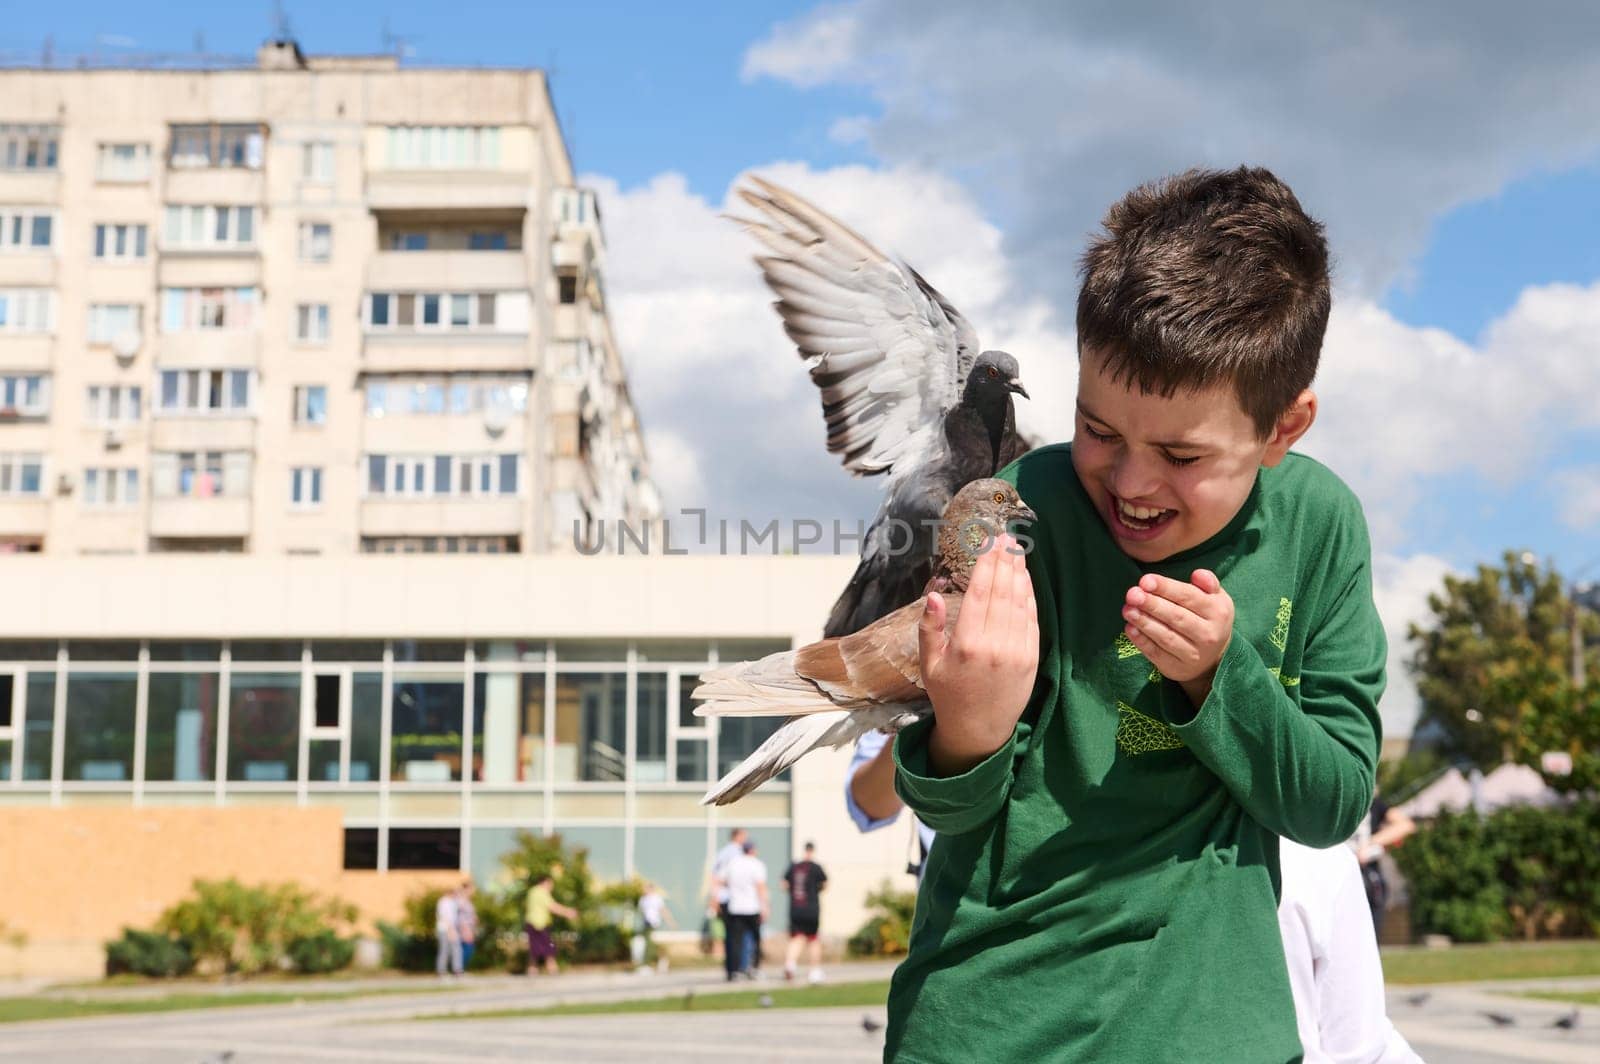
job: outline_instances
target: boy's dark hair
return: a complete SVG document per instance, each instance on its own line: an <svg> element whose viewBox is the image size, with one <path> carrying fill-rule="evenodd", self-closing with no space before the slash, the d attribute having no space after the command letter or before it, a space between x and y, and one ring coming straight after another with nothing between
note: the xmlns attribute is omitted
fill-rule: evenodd
<svg viewBox="0 0 1600 1064"><path fill-rule="evenodd" d="M1261 438L1269 436L1279 417L1314 379L1331 303L1326 242L1322 225L1306 215L1290 188L1265 168L1241 167L1233 171L1193 170L1139 186L1110 208L1103 222L1105 234L1092 241L1082 260L1077 317L1078 349L1096 351L1112 378L1163 395L1230 382Z"/></svg>

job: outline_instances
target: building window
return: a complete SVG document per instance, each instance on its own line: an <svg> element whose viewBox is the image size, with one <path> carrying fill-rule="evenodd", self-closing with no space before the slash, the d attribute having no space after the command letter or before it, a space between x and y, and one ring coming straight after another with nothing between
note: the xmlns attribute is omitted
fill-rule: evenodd
<svg viewBox="0 0 1600 1064"><path fill-rule="evenodd" d="M369 496L395 498L516 496L519 488L520 455L445 455L423 456L367 455L368 472L366 491Z"/></svg>
<svg viewBox="0 0 1600 1064"><path fill-rule="evenodd" d="M457 374L444 376L421 376L369 377L365 385L366 413L371 417L394 415L462 415L497 410L510 414L524 412L527 406L528 384L527 379Z"/></svg>
<svg viewBox="0 0 1600 1064"><path fill-rule="evenodd" d="M326 344L329 338L329 306L325 304L298 304L296 310L296 339L300 342L310 344Z"/></svg>
<svg viewBox="0 0 1600 1064"><path fill-rule="evenodd" d="M0 333L28 333L41 334L54 332L55 319L55 291L47 288L14 288L0 290Z"/></svg>
<svg viewBox="0 0 1600 1064"><path fill-rule="evenodd" d="M84 470L82 500L84 506L99 507L133 506L139 502L139 476L138 469L89 467Z"/></svg>
<svg viewBox="0 0 1600 1064"><path fill-rule="evenodd" d="M96 179L103 182L129 182L134 183L147 181L150 174L150 145L146 143L99 143L97 147Z"/></svg>
<svg viewBox="0 0 1600 1064"><path fill-rule="evenodd" d="M5 123L0 125L0 171L52 171L58 169L59 125Z"/></svg>
<svg viewBox="0 0 1600 1064"><path fill-rule="evenodd" d="M112 344L120 335L127 333L137 337L141 330L142 318L142 306L138 304L99 304L91 303L88 311L87 342L96 345Z"/></svg>
<svg viewBox="0 0 1600 1064"><path fill-rule="evenodd" d="M48 414L50 390L50 380L47 375L37 374L0 374L0 420L14 418L41 418Z"/></svg>
<svg viewBox="0 0 1600 1064"><path fill-rule="evenodd" d="M218 168L259 170L262 166L264 151L264 130L257 124L216 124L176 124L170 127L170 166L177 169Z"/></svg>
<svg viewBox="0 0 1600 1064"><path fill-rule="evenodd" d="M86 391L86 420L90 425L104 426L136 422L140 420L142 403L142 388L137 385L89 385Z"/></svg>
<svg viewBox="0 0 1600 1064"><path fill-rule="evenodd" d="M378 868L379 833L377 828L354 828L344 828L343 868L349 870L374 870Z"/></svg>
<svg viewBox="0 0 1600 1064"><path fill-rule="evenodd" d="M294 423L298 425L324 425L326 421L326 387L322 385L301 385L294 388Z"/></svg>
<svg viewBox="0 0 1600 1064"><path fill-rule="evenodd" d="M109 261L125 260L129 261L145 259L147 252L147 226L143 224L117 224L96 224L94 232L93 257L98 260Z"/></svg>
<svg viewBox="0 0 1600 1064"><path fill-rule="evenodd" d="M235 417L252 409L253 371L236 369L184 369L159 371L160 386L157 413L202 414L219 414Z"/></svg>
<svg viewBox="0 0 1600 1064"><path fill-rule="evenodd" d="M333 144L329 142L306 142L302 149L302 179L307 182L330 183L334 180L334 163Z"/></svg>
<svg viewBox="0 0 1600 1064"><path fill-rule="evenodd" d="M331 260L332 246L332 224L317 222L301 222L299 228L299 257L304 262L325 263Z"/></svg>
<svg viewBox="0 0 1600 1064"><path fill-rule="evenodd" d="M40 497L43 493L43 476L44 460L42 454L10 453L0 452L0 497Z"/></svg>
<svg viewBox="0 0 1600 1064"><path fill-rule="evenodd" d="M387 167L393 169L497 169L500 164L500 128L469 126L392 126L387 129Z"/></svg>
<svg viewBox="0 0 1600 1064"><path fill-rule="evenodd" d="M54 211L20 208L0 209L0 253L48 251L53 245Z"/></svg>
<svg viewBox="0 0 1600 1064"><path fill-rule="evenodd" d="M163 249L177 251L208 250L243 250L255 247L255 208L251 206L201 205L168 205L164 212Z"/></svg>
<svg viewBox="0 0 1600 1064"><path fill-rule="evenodd" d="M153 495L158 498L247 497L250 492L251 457L248 452L158 452L152 455L150 475Z"/></svg>
<svg viewBox="0 0 1600 1064"><path fill-rule="evenodd" d="M519 553L521 539L515 535L493 536L462 536L362 536L360 548L363 553L453 553L492 554Z"/></svg>
<svg viewBox="0 0 1600 1064"><path fill-rule="evenodd" d="M575 304L577 300L578 284L576 275L565 273L558 276L558 295L559 303L568 305Z"/></svg>
<svg viewBox="0 0 1600 1064"><path fill-rule="evenodd" d="M392 251L428 251L429 243L428 234L424 232L408 231L396 231L389 234L387 248Z"/></svg>
<svg viewBox="0 0 1600 1064"><path fill-rule="evenodd" d="M373 292L367 297L365 323L368 331L387 331L516 332L526 317L526 294L510 292L486 293L446 292L396 293Z"/></svg>
<svg viewBox="0 0 1600 1064"><path fill-rule="evenodd" d="M318 467L292 467L291 472L291 505L297 508L312 508L320 505L322 501L322 469Z"/></svg>
<svg viewBox="0 0 1600 1064"><path fill-rule="evenodd" d="M507 232L501 231L474 231L469 234L468 241L468 249L475 251L503 251L509 249L509 241Z"/></svg>
<svg viewBox="0 0 1600 1064"><path fill-rule="evenodd" d="M260 298L259 290L254 288L162 288L163 311L162 330L169 333L211 330L240 330L253 328Z"/></svg>

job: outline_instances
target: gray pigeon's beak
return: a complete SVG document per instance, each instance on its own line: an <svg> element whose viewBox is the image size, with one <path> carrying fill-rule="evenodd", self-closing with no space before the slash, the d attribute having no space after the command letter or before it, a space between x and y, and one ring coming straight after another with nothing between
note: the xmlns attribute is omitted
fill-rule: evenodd
<svg viewBox="0 0 1600 1064"><path fill-rule="evenodd" d="M1019 379L1012 377L1006 383L1007 389L1012 392L1019 393L1025 398L1031 399L1030 395Z"/></svg>

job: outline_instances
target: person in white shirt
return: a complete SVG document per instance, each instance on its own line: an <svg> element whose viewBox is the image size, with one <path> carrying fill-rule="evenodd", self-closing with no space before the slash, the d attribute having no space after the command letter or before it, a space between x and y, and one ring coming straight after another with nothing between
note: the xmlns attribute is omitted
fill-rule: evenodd
<svg viewBox="0 0 1600 1064"><path fill-rule="evenodd" d="M1341 844L1320 851L1280 838L1281 896L1278 913L1305 1064L1421 1064L1421 1060L1387 1017L1383 973L1360 864L1350 846Z"/></svg>
<svg viewBox="0 0 1600 1064"><path fill-rule="evenodd" d="M754 979L753 965L760 948L760 927L770 916L766 866L757 856L754 842L746 840L743 845L743 853L727 863L724 876L717 881L720 889L726 891L727 952L732 958L726 980L731 981L739 975Z"/></svg>
<svg viewBox="0 0 1600 1064"><path fill-rule="evenodd" d="M460 910L456 892L452 890L442 893L436 905L436 935L438 943L436 962L436 974L442 979L452 975L460 975L462 971L462 953L459 923Z"/></svg>
<svg viewBox="0 0 1600 1064"><path fill-rule="evenodd" d="M729 895L724 884L728 867L733 860L743 854L748 835L744 828L733 828L730 833L730 841L716 853L712 865L712 891L708 906L708 914L714 915L722 922L723 930L725 971L730 982L738 970L732 925L728 919L727 903Z"/></svg>

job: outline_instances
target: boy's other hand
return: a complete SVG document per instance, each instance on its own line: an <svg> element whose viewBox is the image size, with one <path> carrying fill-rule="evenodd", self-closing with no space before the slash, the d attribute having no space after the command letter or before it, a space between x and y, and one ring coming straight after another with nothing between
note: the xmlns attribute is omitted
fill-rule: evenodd
<svg viewBox="0 0 1600 1064"><path fill-rule="evenodd" d="M934 708L935 725L930 736L930 766L941 776L956 775L972 767L1006 744L1031 695L1037 671L1039 635L1036 604L1025 555L1013 537L1004 533L976 562L952 632L946 634L946 606L939 593L928 594L919 628L919 655L923 685Z"/></svg>
<svg viewBox="0 0 1600 1064"><path fill-rule="evenodd" d="M1232 636L1235 606L1213 572L1199 568L1192 573L1192 584L1148 573L1126 595L1123 613L1126 635L1165 677L1181 684L1196 709L1205 701L1217 668Z"/></svg>

